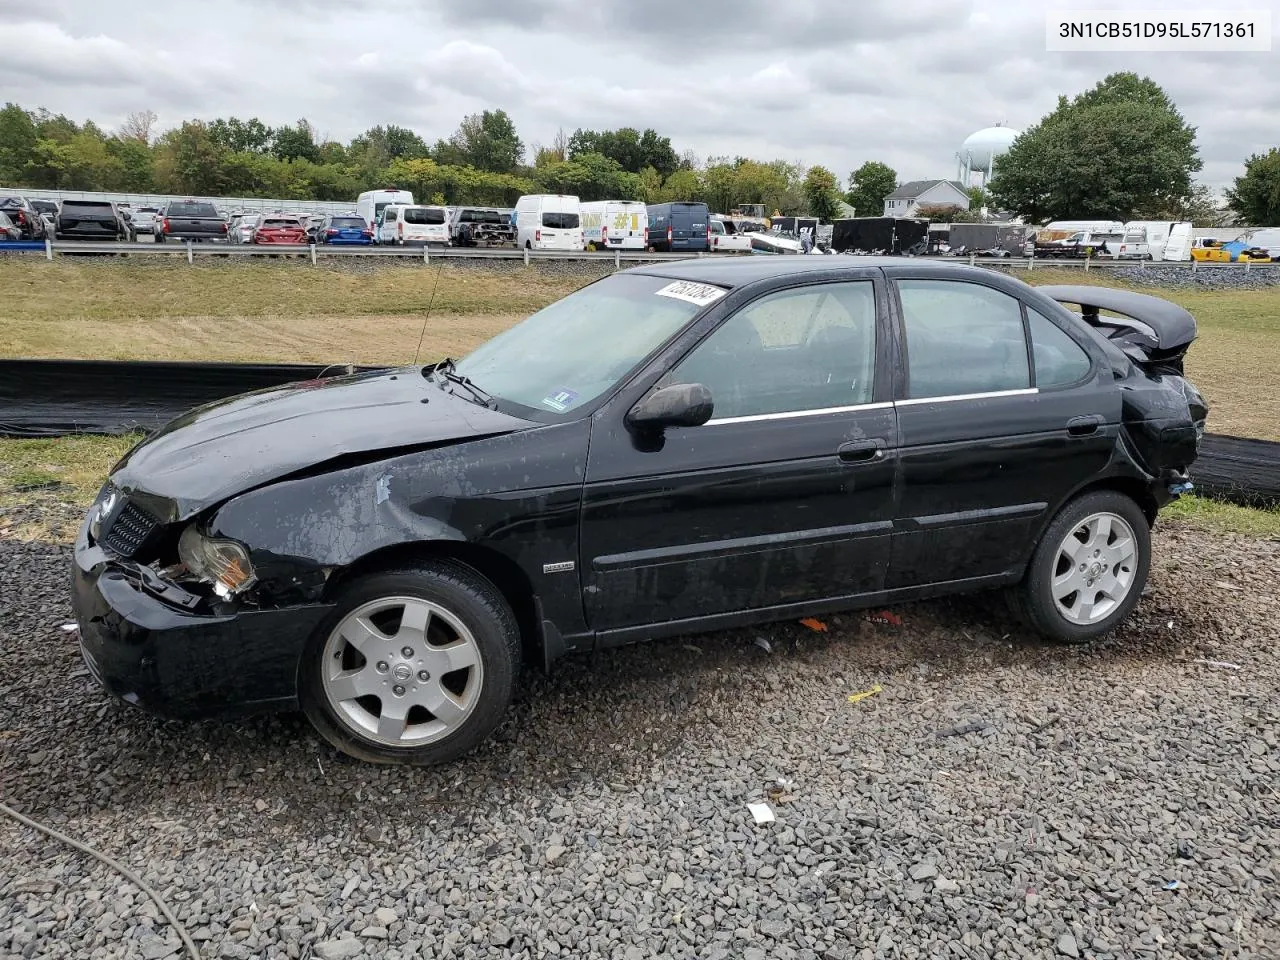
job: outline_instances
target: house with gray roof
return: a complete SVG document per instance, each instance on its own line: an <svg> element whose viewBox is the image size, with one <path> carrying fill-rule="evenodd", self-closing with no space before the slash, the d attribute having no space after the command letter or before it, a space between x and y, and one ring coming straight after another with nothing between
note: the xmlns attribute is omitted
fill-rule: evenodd
<svg viewBox="0 0 1280 960"><path fill-rule="evenodd" d="M883 216L890 217L915 217L920 207L931 206L953 206L967 211L970 206L970 199L961 182L946 180L922 180L908 182L899 186L885 198Z"/></svg>

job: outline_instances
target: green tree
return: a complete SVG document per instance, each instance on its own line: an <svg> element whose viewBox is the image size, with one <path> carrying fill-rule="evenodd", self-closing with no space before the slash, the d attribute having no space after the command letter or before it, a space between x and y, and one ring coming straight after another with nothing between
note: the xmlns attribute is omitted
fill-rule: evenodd
<svg viewBox="0 0 1280 960"><path fill-rule="evenodd" d="M990 196L987 190L983 186L977 185L971 185L965 189L970 199L970 211L978 215L983 208L989 207L990 203Z"/></svg>
<svg viewBox="0 0 1280 960"><path fill-rule="evenodd" d="M885 198L897 188L897 175L893 168L879 161L867 161L849 175L849 188L845 198L859 216L880 216L883 211Z"/></svg>
<svg viewBox="0 0 1280 960"><path fill-rule="evenodd" d="M286 160L304 159L313 162L318 162L320 158L320 149L315 142L313 130L305 117L294 126L284 126L275 130L271 151L277 159Z"/></svg>
<svg viewBox="0 0 1280 960"><path fill-rule="evenodd" d="M616 130L599 132L579 129L569 138L567 145L567 155L569 159L576 159L581 155L591 153L599 154L617 162L622 170L638 174L646 167L652 167L665 177L677 169L679 162L668 138L659 136L653 129L647 129L642 133L633 128L625 127Z"/></svg>
<svg viewBox="0 0 1280 960"><path fill-rule="evenodd" d="M353 155L367 156L374 163L384 166L396 159L411 159L428 157L430 153L429 145L413 130L392 124L384 126L380 125L371 128L351 141L349 152Z"/></svg>
<svg viewBox="0 0 1280 960"><path fill-rule="evenodd" d="M699 200L702 196L702 184L698 171L690 169L678 169L665 179L660 194L660 201L665 202Z"/></svg>
<svg viewBox="0 0 1280 960"><path fill-rule="evenodd" d="M1195 143L1195 129L1187 124L1167 95L1155 82L1131 73L1116 73L1070 101L1061 96L1056 109L1018 137L999 162L989 188L993 203L1033 221L1092 217L1121 220L1147 216L1166 209L1191 193L1191 175L1202 167Z"/></svg>
<svg viewBox="0 0 1280 960"><path fill-rule="evenodd" d="M466 116L448 141L439 141L435 151L435 158L440 164L461 166L468 165L491 172L512 173L520 165L524 151L523 143L517 135L513 121L505 111L499 110Z"/></svg>
<svg viewBox="0 0 1280 960"><path fill-rule="evenodd" d="M981 216L976 210L965 210L957 206L946 204L939 205L923 205L918 207L913 217L940 223L974 223L981 222Z"/></svg>
<svg viewBox="0 0 1280 960"><path fill-rule="evenodd" d="M39 136L33 119L29 113L15 103L6 103L0 111L0 183L11 185L28 185L28 169Z"/></svg>
<svg viewBox="0 0 1280 960"><path fill-rule="evenodd" d="M156 170L158 185L168 192L202 195L217 195L226 187L228 177L224 167L231 153L211 137L207 125L200 120L186 121L178 128L169 131L161 138L157 148Z"/></svg>
<svg viewBox="0 0 1280 960"><path fill-rule="evenodd" d="M821 222L829 222L834 219L838 209L837 205L840 199L837 179L831 171L821 166L813 166L807 172L803 182L803 188L807 202L809 215L817 217Z"/></svg>
<svg viewBox="0 0 1280 960"><path fill-rule="evenodd" d="M1273 148L1263 154L1254 154L1245 161L1245 172L1236 178L1232 187L1226 191L1228 206L1239 215L1247 225L1268 226L1280 223L1280 148Z"/></svg>
<svg viewBox="0 0 1280 960"><path fill-rule="evenodd" d="M107 142L107 147L118 165L119 175L118 189L131 192L148 192L154 190L154 159L152 150L149 145L134 137L115 137Z"/></svg>
<svg viewBox="0 0 1280 960"><path fill-rule="evenodd" d="M275 132L255 117L245 120L233 116L226 119L218 118L208 123L208 131L212 140L234 153L266 153L270 151L274 138Z"/></svg>

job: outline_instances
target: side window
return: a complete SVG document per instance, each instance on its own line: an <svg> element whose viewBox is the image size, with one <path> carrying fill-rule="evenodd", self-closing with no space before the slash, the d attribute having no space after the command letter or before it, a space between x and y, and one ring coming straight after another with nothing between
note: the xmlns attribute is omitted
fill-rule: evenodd
<svg viewBox="0 0 1280 960"><path fill-rule="evenodd" d="M1034 358L1037 386L1041 388L1073 384L1087 376L1091 367L1090 358L1080 345L1052 321L1033 309L1028 308L1027 313Z"/></svg>
<svg viewBox="0 0 1280 960"><path fill-rule="evenodd" d="M1030 375L1019 300L979 284L953 281L905 280L898 283L904 317L908 371L908 398L917 399L1003 391L1030 387Z"/></svg>
<svg viewBox="0 0 1280 960"><path fill-rule="evenodd" d="M388 222L393 222L397 221L398 214L395 209L389 209L385 211L385 220Z"/></svg>
<svg viewBox="0 0 1280 960"><path fill-rule="evenodd" d="M770 294L748 305L729 318L675 367L672 382L703 383L712 391L715 419L828 409L868 403L872 400L876 345L876 315L874 289L870 280L824 284Z"/></svg>

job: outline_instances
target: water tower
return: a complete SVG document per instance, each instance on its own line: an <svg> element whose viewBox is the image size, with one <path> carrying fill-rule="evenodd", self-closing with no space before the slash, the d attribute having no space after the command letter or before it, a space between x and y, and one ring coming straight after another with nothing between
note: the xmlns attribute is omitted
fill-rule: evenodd
<svg viewBox="0 0 1280 960"><path fill-rule="evenodd" d="M972 175L977 172L981 177L981 182L984 187L994 172L994 164L997 157L1005 153L1019 134L1017 130L1001 125L997 125L979 130L966 138L957 157L959 163L958 180L967 187L971 184Z"/></svg>

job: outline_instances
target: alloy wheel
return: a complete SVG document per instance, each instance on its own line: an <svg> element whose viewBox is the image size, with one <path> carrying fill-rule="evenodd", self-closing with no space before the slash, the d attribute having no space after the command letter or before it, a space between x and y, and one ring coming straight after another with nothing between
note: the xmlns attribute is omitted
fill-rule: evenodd
<svg viewBox="0 0 1280 960"><path fill-rule="evenodd" d="M322 662L322 689L336 715L354 732L367 739L392 747L415 747L433 743L453 733L465 723L477 704L484 679L480 648L470 630L456 615L438 604L420 598L400 596L376 599L355 609L340 621L326 640Z"/></svg>
<svg viewBox="0 0 1280 960"><path fill-rule="evenodd" d="M1087 516L1068 533L1059 546L1052 574L1051 592L1059 613L1072 624L1089 625L1105 619L1123 602L1133 588L1138 562L1136 540L1132 529L1126 520L1114 513L1102 512Z"/></svg>

